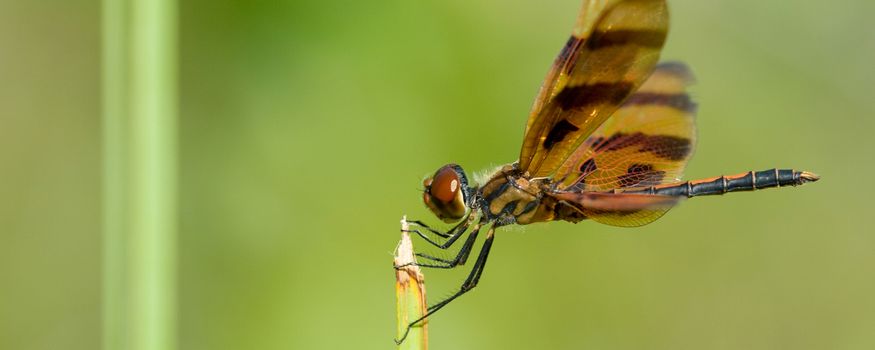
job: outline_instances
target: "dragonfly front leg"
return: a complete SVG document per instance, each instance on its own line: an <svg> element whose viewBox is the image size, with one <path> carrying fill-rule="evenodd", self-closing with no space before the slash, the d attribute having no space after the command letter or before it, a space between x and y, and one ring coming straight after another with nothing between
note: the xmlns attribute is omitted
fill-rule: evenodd
<svg viewBox="0 0 875 350"><path fill-rule="evenodd" d="M451 269L464 264L469 256L477 237L482 224L483 223L477 223L472 229L468 237L462 247L453 259L445 259L421 253L415 253L416 256L436 262L441 264L420 263L416 264L417 266L434 268Z"/></svg>
<svg viewBox="0 0 875 350"><path fill-rule="evenodd" d="M446 249L452 246L470 226L474 219L474 215L469 214L467 218L456 225L445 233L434 229L430 227L421 221L415 220L408 221L408 223L421 227L430 232L439 236L448 239L443 243L439 243L433 240L421 231L416 229L401 230L410 233L415 233L429 243L441 249Z"/></svg>
<svg viewBox="0 0 875 350"><path fill-rule="evenodd" d="M451 232L457 229L462 223L458 224L446 233L440 231L432 228L427 225L423 222L419 220L408 220L408 224L416 225L424 228L432 233L444 238L448 238L452 236Z"/></svg>

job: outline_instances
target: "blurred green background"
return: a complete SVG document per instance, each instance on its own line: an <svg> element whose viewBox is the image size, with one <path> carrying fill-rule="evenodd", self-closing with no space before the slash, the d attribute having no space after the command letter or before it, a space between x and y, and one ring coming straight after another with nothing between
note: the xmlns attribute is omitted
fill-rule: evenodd
<svg viewBox="0 0 875 350"><path fill-rule="evenodd" d="M579 0L535 1L348 1L326 0L282 1L181 0L181 53L179 293L179 349L392 349L395 307L391 253L398 239L398 221L403 214L436 222L420 202L421 178L446 162L457 162L472 172L515 160L529 106L555 54L565 42L580 5ZM872 349L875 345L875 239L870 223L875 146L875 68L875 3L866 0L781 2L671 0L672 28L662 58L689 62L699 78L693 93L700 103L698 149L686 175L691 178L792 166L820 173L823 181L803 187L688 201L657 222L639 229L612 228L589 222L543 224L499 233L481 286L430 319L430 338L433 349ZM0 10L0 349L97 349L100 345L101 270L100 197L100 3L80 0L4 1ZM454 291L467 271L425 271L431 301Z"/></svg>

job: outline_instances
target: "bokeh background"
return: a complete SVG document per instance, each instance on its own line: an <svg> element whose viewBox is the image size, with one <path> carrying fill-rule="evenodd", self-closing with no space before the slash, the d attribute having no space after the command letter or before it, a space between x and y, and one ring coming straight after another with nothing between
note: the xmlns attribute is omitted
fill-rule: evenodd
<svg viewBox="0 0 875 350"><path fill-rule="evenodd" d="M435 221L420 202L421 178L446 162L457 162L472 172L515 160L529 106L551 62L567 38L580 4L578 0L304 1L180 1L180 120L179 349L392 349L395 305L391 261L401 215ZM871 225L875 142L875 30L873 1L671 0L672 28L662 58L689 62L699 78L694 93L700 104L698 149L686 175L693 178L780 167L804 168L821 174L823 181L803 187L688 201L654 224L638 229L613 228L592 223L538 225L499 233L480 287L431 318L431 347L444 349L873 349L875 342L875 236ZM97 349L100 345L101 272L100 5L98 1L70 0L22 1L0 1L0 349ZM425 271L431 301L454 291L466 272Z"/></svg>

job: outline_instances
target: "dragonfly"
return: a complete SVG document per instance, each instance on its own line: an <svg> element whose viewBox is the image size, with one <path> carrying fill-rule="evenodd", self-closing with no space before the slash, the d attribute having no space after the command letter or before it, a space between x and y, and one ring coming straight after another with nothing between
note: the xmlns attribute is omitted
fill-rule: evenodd
<svg viewBox="0 0 875 350"><path fill-rule="evenodd" d="M636 227L652 223L681 201L688 198L778 187L797 186L820 179L815 173L778 168L689 181L681 181L684 169L692 155L696 141L695 116L698 109L687 90L694 80L691 70L681 62L659 63L660 52L666 40L669 20L666 0L585 0L571 35L555 60L535 99L525 129L519 160L496 169L481 185L471 182L462 167L456 164L444 165L424 181L423 202L443 222L454 225L447 231L438 230L419 220L409 221L412 228L407 230L440 249L449 249L463 237L467 237L455 257L450 259L417 253L422 262L412 263L424 267L451 269L465 264L481 231L485 231L485 239L469 275L455 292L445 299L428 307L426 315L408 324L408 331L477 285L483 272L498 227L556 221L578 222L586 220L619 227Z"/></svg>

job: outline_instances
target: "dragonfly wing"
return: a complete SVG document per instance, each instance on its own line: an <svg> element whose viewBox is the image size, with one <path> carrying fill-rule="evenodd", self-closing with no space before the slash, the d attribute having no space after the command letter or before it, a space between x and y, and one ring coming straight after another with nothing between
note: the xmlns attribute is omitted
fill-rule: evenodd
<svg viewBox="0 0 875 350"><path fill-rule="evenodd" d="M641 194L590 192L553 192L551 196L574 208L584 217L610 226L632 227L642 226L652 222L659 218L680 201L682 197ZM571 221L581 220L579 216L574 216ZM566 219L559 216L557 219Z"/></svg>
<svg viewBox="0 0 875 350"><path fill-rule="evenodd" d="M695 118L696 106L686 90L693 80L692 74L684 64L672 62L658 65L648 80L603 124L561 165L554 179L566 191L605 191L624 188L653 186L665 183L679 181L695 147L696 137Z"/></svg>
<svg viewBox="0 0 875 350"><path fill-rule="evenodd" d="M543 177L552 175L589 135L599 127L648 77L656 64L667 34L668 22L667 8L664 0L593 0L586 1L572 36L558 56L535 101L527 124L519 162L520 168L533 177Z"/></svg>

